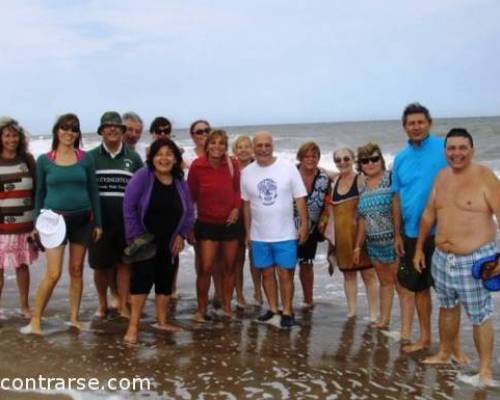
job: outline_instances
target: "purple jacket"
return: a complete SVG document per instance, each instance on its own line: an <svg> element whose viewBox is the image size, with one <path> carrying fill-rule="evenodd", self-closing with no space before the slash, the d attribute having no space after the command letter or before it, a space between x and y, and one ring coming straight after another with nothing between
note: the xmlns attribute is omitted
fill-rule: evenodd
<svg viewBox="0 0 500 400"><path fill-rule="evenodd" d="M125 192L123 204L123 210L127 243L131 244L136 237L146 232L144 221L149 205L154 184L155 174L146 166L137 171L128 183ZM175 237L179 234L185 238L192 228L194 220L194 210L188 187L185 181L181 179L173 179L182 204L183 212L178 224L172 236L172 243Z"/></svg>

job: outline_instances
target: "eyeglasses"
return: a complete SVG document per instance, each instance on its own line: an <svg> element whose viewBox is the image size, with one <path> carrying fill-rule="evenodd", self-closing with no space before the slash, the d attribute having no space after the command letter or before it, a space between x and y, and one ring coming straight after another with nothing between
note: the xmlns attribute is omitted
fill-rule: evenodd
<svg viewBox="0 0 500 400"><path fill-rule="evenodd" d="M375 163L379 162L381 157L378 155L374 156L365 158L362 158L359 160L362 165L367 165L370 161L371 163Z"/></svg>
<svg viewBox="0 0 500 400"><path fill-rule="evenodd" d="M334 158L334 162L337 164L341 163L343 161L345 163L349 162L350 160L351 162L351 158L347 156L342 157L344 158Z"/></svg>
<svg viewBox="0 0 500 400"><path fill-rule="evenodd" d="M171 133L171 129L170 127L167 127L163 128L156 128L154 132L158 135L170 135Z"/></svg>
<svg viewBox="0 0 500 400"><path fill-rule="evenodd" d="M68 125L62 125L58 128L61 130L66 131L71 131L73 133L79 133L79 131L80 131L78 126Z"/></svg>
<svg viewBox="0 0 500 400"><path fill-rule="evenodd" d="M206 129L201 129L193 131L193 134L196 135L208 135L210 133L210 129L208 128L204 128Z"/></svg>

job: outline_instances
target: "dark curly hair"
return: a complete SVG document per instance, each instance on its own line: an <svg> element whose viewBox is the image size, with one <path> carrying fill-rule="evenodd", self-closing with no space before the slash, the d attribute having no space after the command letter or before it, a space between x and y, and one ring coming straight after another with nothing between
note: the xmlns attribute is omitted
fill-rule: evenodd
<svg viewBox="0 0 500 400"><path fill-rule="evenodd" d="M182 168L183 158L182 160L182 155L177 145L170 139L165 137L161 137L152 143L147 157L146 163L150 170L154 172L155 168L153 162L154 158L161 148L165 146L169 148L173 153L176 161L172 169L171 173L174 179L182 179L184 175Z"/></svg>
<svg viewBox="0 0 500 400"><path fill-rule="evenodd" d="M18 146L16 150L16 155L19 157L24 158L28 150L27 145L26 133L23 127L19 125L18 121L9 117L2 118L0 122L0 154L3 150L3 146L1 141L1 137L7 128L18 133L19 135L19 142Z"/></svg>
<svg viewBox="0 0 500 400"><path fill-rule="evenodd" d="M169 119L165 117L161 116L159 116L154 119L151 124L149 130L151 134L155 133L157 129L164 126L168 127L169 131L169 135L171 133L172 129L172 125Z"/></svg>
<svg viewBox="0 0 500 400"><path fill-rule="evenodd" d="M59 129L62 125L70 125L77 128L78 132L78 136L74 143L74 148L77 149L80 147L81 137L80 123L78 118L76 114L71 113L67 113L60 116L56 121L53 127L52 131L53 135L52 146L52 150L56 150L59 143L59 139L57 133Z"/></svg>

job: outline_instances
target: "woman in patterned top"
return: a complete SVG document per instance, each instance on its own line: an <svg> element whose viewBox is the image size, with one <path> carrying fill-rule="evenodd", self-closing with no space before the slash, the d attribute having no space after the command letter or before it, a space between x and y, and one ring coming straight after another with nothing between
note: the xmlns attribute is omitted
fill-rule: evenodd
<svg viewBox="0 0 500 400"><path fill-rule="evenodd" d="M302 285L304 300L304 308L312 308L313 304L313 287L314 279L313 262L315 257L320 236L318 229L318 223L325 206L325 197L329 192L330 180L326 172L318 168L319 161L321 156L319 146L314 142L310 141L303 144L297 152L298 168L307 191L307 205L309 220L309 236L307 240L304 244L298 246L299 272L300 280ZM297 214L295 219L298 220Z"/></svg>
<svg viewBox="0 0 500 400"><path fill-rule="evenodd" d="M23 128L14 119L6 117L0 119L0 296L4 282L4 267L16 268L16 277L19 290L22 315L26 318L31 317L28 299L30 277L28 267L37 257L37 250L34 245L30 245L30 234L33 229L33 219L35 167L35 162L33 156L27 152L26 136Z"/></svg>
<svg viewBox="0 0 500 400"><path fill-rule="evenodd" d="M392 210L391 173L386 170L384 158L378 145L371 143L358 148L357 157L357 168L366 178L366 186L360 196L358 207L359 220L353 258L355 263L359 262L360 249L365 241L370 259L376 270L380 284L380 319L373 326L380 329L386 329L390 323L393 298L394 294L394 287L399 292L400 288L396 277L398 262L394 249L393 221ZM401 328L401 337L410 337L409 326L406 321L402 321Z"/></svg>

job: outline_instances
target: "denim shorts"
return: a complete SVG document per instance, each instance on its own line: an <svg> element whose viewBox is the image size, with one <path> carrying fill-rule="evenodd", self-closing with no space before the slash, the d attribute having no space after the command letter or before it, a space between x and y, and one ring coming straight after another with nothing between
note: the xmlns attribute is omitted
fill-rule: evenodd
<svg viewBox="0 0 500 400"><path fill-rule="evenodd" d="M262 269L275 266L287 269L294 269L297 262L297 240L286 240L288 241L272 242L251 241L251 252L255 268Z"/></svg>
<svg viewBox="0 0 500 400"><path fill-rule="evenodd" d="M473 264L480 259L491 255L497 252L496 244L493 242L482 246L472 253L465 255L456 255L452 253L445 253L436 248L432 260L432 274L434 281L434 285L439 303L441 308L453 308L459 304L462 304L468 316L474 325L480 325L493 314L493 306L490 292L484 288L481 280L474 279L471 272Z"/></svg>

